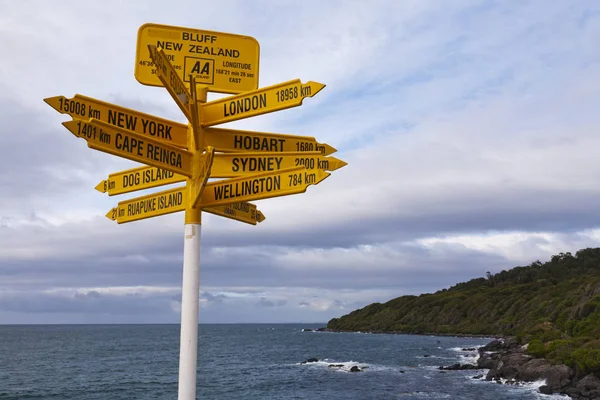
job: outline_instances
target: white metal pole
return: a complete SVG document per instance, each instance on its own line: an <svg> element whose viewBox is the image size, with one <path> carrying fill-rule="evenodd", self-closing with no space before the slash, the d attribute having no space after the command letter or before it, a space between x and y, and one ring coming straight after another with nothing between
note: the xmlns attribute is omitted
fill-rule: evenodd
<svg viewBox="0 0 600 400"><path fill-rule="evenodd" d="M178 400L196 400L197 355L198 339L199 288L200 268L200 242L201 224L185 224L183 274L181 312L179 375Z"/></svg>

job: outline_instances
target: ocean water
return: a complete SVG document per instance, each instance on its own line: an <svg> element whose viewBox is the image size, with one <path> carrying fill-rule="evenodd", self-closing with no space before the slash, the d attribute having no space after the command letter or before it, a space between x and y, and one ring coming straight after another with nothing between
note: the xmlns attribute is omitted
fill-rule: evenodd
<svg viewBox="0 0 600 400"><path fill-rule="evenodd" d="M492 339L348 333L302 332L302 328L316 328L320 325L272 324L236 324L232 325L199 325L198 399L312 399L540 399L567 398L539 394L536 389L544 382L513 386L472 378L477 375L485 374L486 370L455 371L439 372L437 366L473 362L477 353L460 349L485 345ZM0 399L176 399L179 338L179 325L64 325L60 326L0 326ZM316 357L320 362L301 364L304 359ZM354 364L364 371L348 372ZM329 368L329 364L344 364L339 368Z"/></svg>

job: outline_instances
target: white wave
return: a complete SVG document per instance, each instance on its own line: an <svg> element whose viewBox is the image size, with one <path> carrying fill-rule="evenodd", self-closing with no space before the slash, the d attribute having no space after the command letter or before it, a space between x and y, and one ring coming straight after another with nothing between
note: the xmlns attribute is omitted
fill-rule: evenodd
<svg viewBox="0 0 600 400"><path fill-rule="evenodd" d="M452 360L457 358L455 357L448 357L436 355L431 354L433 355L421 356L415 356L415 358L420 359L425 359L429 358L436 359L450 359Z"/></svg>
<svg viewBox="0 0 600 400"><path fill-rule="evenodd" d="M462 364L466 364L477 365L477 361L479 358L479 357L478 353L472 353L474 354L469 354L461 355L460 358Z"/></svg>
<svg viewBox="0 0 600 400"><path fill-rule="evenodd" d="M540 387L546 384L546 382L544 379L532 382L523 382L520 386L528 390L533 391L538 399L570 399L570 397L566 395L556 394L547 395L539 392Z"/></svg>
<svg viewBox="0 0 600 400"><path fill-rule="evenodd" d="M552 399L561 400L570 399L570 397L566 395L556 394L546 395L539 392L540 387L546 384L546 380L539 380L531 382L518 382L507 384L508 380L500 377L500 382L509 390L523 391L533 393L538 399L543 400L548 400ZM497 381L485 381L485 374L484 377L478 381L481 381L497 385Z"/></svg>
<svg viewBox="0 0 600 400"><path fill-rule="evenodd" d="M476 351L480 348L484 346L482 345L463 345L465 346L457 347L453 347L446 349L449 350L459 352L471 352ZM473 348L477 350L462 350L465 349L470 349Z"/></svg>
<svg viewBox="0 0 600 400"><path fill-rule="evenodd" d="M312 368L318 368L341 372L350 372L350 370L353 366L357 366L362 372L377 371L388 371L397 372L402 368L373 364L366 363L355 361L337 361L326 358L320 360L316 362L304 363L296 363L296 365L300 365L305 366ZM335 367L328 367L331 365L335 365ZM336 366L341 365L341 368Z"/></svg>
<svg viewBox="0 0 600 400"><path fill-rule="evenodd" d="M413 398L432 398L436 399L445 398L449 398L453 397L450 394L437 392L433 391L416 391L414 392L401 392L396 394L404 398L408 397Z"/></svg>

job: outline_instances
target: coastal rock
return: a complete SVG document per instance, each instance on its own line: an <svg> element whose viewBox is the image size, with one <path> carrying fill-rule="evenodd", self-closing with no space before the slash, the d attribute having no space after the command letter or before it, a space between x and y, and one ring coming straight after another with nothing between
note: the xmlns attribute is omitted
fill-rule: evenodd
<svg viewBox="0 0 600 400"><path fill-rule="evenodd" d="M309 358L300 363L303 364L317 362L320 360L316 358Z"/></svg>
<svg viewBox="0 0 600 400"><path fill-rule="evenodd" d="M361 369L357 366L353 366L350 368L350 372L361 372Z"/></svg>
<svg viewBox="0 0 600 400"><path fill-rule="evenodd" d="M547 385L543 385L538 388L538 389L540 393L544 394L549 395L553 393L552 389Z"/></svg>
<svg viewBox="0 0 600 400"><path fill-rule="evenodd" d="M329 363L328 368L340 368L344 366L343 364L330 364Z"/></svg>
<svg viewBox="0 0 600 400"><path fill-rule="evenodd" d="M583 378L576 384L575 389L576 389L575 393L572 393L573 397L578 398L582 397L588 399L596 399L600 398L600 379L593 375L594 374L589 374ZM569 394L569 392L566 393Z"/></svg>
<svg viewBox="0 0 600 400"><path fill-rule="evenodd" d="M485 352L497 352L516 351L525 352L514 338L507 338L503 340L496 339L492 341L486 345L478 349L478 353L482 354Z"/></svg>
<svg viewBox="0 0 600 400"><path fill-rule="evenodd" d="M508 379L514 379L519 377L520 373L520 368L534 357L520 353L508 353L501 358L501 362L496 367L497 372L496 376Z"/></svg>
<svg viewBox="0 0 600 400"><path fill-rule="evenodd" d="M554 365L542 358L536 358L526 353L526 346L521 346L514 340L508 339L502 342L495 340L488 345L480 348L480 356L477 362L478 368L490 368L485 380L500 382L505 379L507 384L513 384L517 382L529 382L544 380L546 384L540 387L540 392L545 394L558 393L568 394L576 399L600 399L600 380L591 374L577 383L574 370L566 365ZM497 349L494 353L490 349Z"/></svg>
<svg viewBox="0 0 600 400"><path fill-rule="evenodd" d="M313 332L314 330L310 328L304 328L303 327L302 332Z"/></svg>
<svg viewBox="0 0 600 400"><path fill-rule="evenodd" d="M477 361L477 364L480 368L485 369L496 369L500 358L499 354L495 353L491 354L482 354Z"/></svg>
<svg viewBox="0 0 600 400"><path fill-rule="evenodd" d="M571 381L574 375L574 371L566 365L553 365L543 359L532 359L519 368L518 378L525 381L533 381L545 378L548 389L556 393L571 384Z"/></svg>
<svg viewBox="0 0 600 400"><path fill-rule="evenodd" d="M484 346L479 348L478 350L480 353L487 352L495 352L503 350L503 341L499 340L494 340Z"/></svg>

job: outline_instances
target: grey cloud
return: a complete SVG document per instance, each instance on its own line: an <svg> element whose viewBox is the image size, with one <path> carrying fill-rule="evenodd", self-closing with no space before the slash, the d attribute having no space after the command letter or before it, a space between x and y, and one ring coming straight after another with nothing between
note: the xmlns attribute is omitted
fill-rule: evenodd
<svg viewBox="0 0 600 400"><path fill-rule="evenodd" d="M167 296L156 295L148 296L118 296L104 295L94 292L69 296L30 292L17 292L0 296L0 310L4 311L35 314L40 313L81 313L98 314L137 315L141 314L150 315L154 313L172 313Z"/></svg>
<svg viewBox="0 0 600 400"><path fill-rule="evenodd" d="M215 295L208 292L205 292L201 293L200 298L207 300L208 302L215 303L221 303L225 300L229 298L229 297L223 294L219 294Z"/></svg>
<svg viewBox="0 0 600 400"><path fill-rule="evenodd" d="M264 297L261 297L257 303L257 306L260 307L272 308L273 307L281 307L287 305L287 301L282 299L276 301L270 300Z"/></svg>

